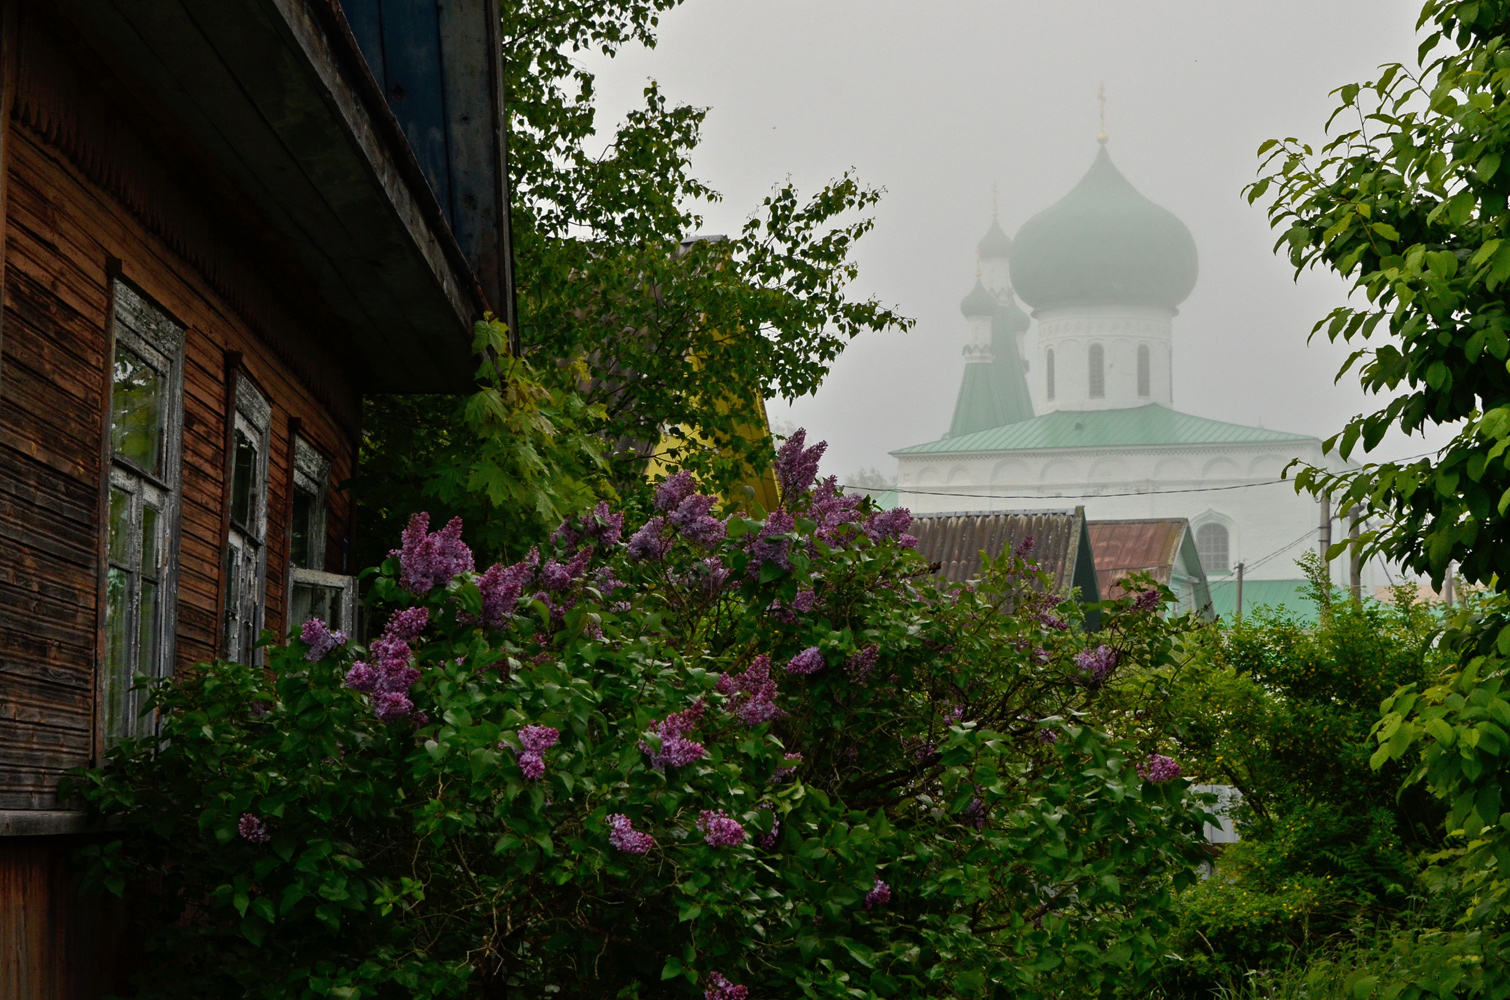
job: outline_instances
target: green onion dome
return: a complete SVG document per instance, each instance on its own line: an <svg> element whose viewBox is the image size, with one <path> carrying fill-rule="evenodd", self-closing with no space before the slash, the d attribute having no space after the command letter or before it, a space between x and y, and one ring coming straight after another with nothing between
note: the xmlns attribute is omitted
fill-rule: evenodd
<svg viewBox="0 0 1510 1000"><path fill-rule="evenodd" d="M997 309L997 303L995 299L985 288L978 278L973 289L961 303L961 312L968 318L993 317Z"/></svg>
<svg viewBox="0 0 1510 1000"><path fill-rule="evenodd" d="M1017 335L1027 331L1031 322L1030 318L1018 305L1015 298L1009 298L1005 304L998 305L993 315L993 335L998 336L1006 334Z"/></svg>
<svg viewBox="0 0 1510 1000"><path fill-rule="evenodd" d="M1021 298L1036 310L1092 305L1150 306L1174 309L1193 289L1198 273L1197 249L1190 231L1174 214L1143 197L1116 168L1103 145L1089 171L1065 197L1021 226L1014 244L1010 268L1013 287Z"/></svg>
<svg viewBox="0 0 1510 1000"><path fill-rule="evenodd" d="M977 246L978 255L981 260L1002 259L1010 257L1012 250L1012 241L1001 228L994 215L990 227Z"/></svg>

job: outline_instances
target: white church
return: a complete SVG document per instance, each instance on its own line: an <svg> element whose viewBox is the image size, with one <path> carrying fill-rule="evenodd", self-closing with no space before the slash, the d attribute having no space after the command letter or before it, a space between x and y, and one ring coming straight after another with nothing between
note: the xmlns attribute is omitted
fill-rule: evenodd
<svg viewBox="0 0 1510 1000"><path fill-rule="evenodd" d="M1198 275L1197 249L1189 230L1174 214L1143 197L1111 162L1103 133L1095 160L1079 183L1060 201L1028 220L1011 240L995 220L979 246L979 280L961 305L966 320L965 367L950 429L942 438L891 452L898 462L897 503L917 513L1084 507L1089 519L1188 518L1218 613L1230 613L1235 603L1235 567L1244 563L1244 604L1299 604L1300 574L1294 561L1324 539L1323 506L1280 477L1292 459L1340 470L1336 456L1324 456L1318 438L1193 416L1175 410L1171 365L1178 307L1192 291ZM1391 582L1382 563L1362 567L1364 594ZM1330 540L1345 538L1348 528L1329 510ZM1333 564L1333 580L1346 587L1349 569Z"/></svg>

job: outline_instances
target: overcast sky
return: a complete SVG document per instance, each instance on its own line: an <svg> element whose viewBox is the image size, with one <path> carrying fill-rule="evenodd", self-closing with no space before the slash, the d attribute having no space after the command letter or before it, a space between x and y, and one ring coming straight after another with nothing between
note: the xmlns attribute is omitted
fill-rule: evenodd
<svg viewBox="0 0 1510 1000"><path fill-rule="evenodd" d="M1035 0L691 0L664 17L657 49L632 48L611 61L594 59L608 120L638 102L647 78L656 78L670 100L711 107L694 170L726 197L706 212L708 232L735 232L774 184L789 178L809 194L851 166L866 183L886 188L875 229L860 246L857 295L874 295L918 321L911 333L864 335L848 347L817 396L769 406L774 424L802 426L831 443L824 471L844 475L866 465L894 474L890 450L940 437L948 426L963 366L964 323L957 306L974 281L974 246L990 222L992 183L999 184L1002 225L1008 233L1064 195L1088 168L1096 151L1098 83L1105 81L1110 154L1132 185L1187 223L1200 251L1200 280L1174 322L1174 404L1187 413L1325 437L1369 403L1350 376L1334 387L1333 377L1346 349L1306 339L1313 323L1342 300L1343 286L1324 274L1294 279L1289 265L1270 253L1274 240L1263 212L1242 200L1240 189L1255 176L1257 145L1272 136L1320 139L1336 86L1369 78L1382 61L1413 61L1418 0ZM1397 457L1426 451L1421 439L1400 438L1376 453Z"/></svg>

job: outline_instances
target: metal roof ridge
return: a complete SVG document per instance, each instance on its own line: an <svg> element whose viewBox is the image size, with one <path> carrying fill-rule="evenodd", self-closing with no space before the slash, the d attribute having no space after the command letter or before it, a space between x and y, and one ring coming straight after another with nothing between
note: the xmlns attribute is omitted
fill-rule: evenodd
<svg viewBox="0 0 1510 1000"><path fill-rule="evenodd" d="M917 513L912 515L915 520L927 518L973 516L1010 516L1047 515L1077 516L1079 507L1070 508L1036 508L1032 509L1008 508Z"/></svg>

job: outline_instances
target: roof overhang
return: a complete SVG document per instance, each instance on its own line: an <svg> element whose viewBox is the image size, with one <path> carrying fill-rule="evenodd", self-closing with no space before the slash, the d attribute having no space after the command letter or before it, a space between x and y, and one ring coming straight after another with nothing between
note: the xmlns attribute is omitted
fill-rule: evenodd
<svg viewBox="0 0 1510 1000"><path fill-rule="evenodd" d="M117 65L158 100L156 112L169 118L234 184L305 272L358 356L368 392L441 392L463 390L472 384L471 325L485 310L485 297L347 25L336 0L62 0L62 4Z"/></svg>

